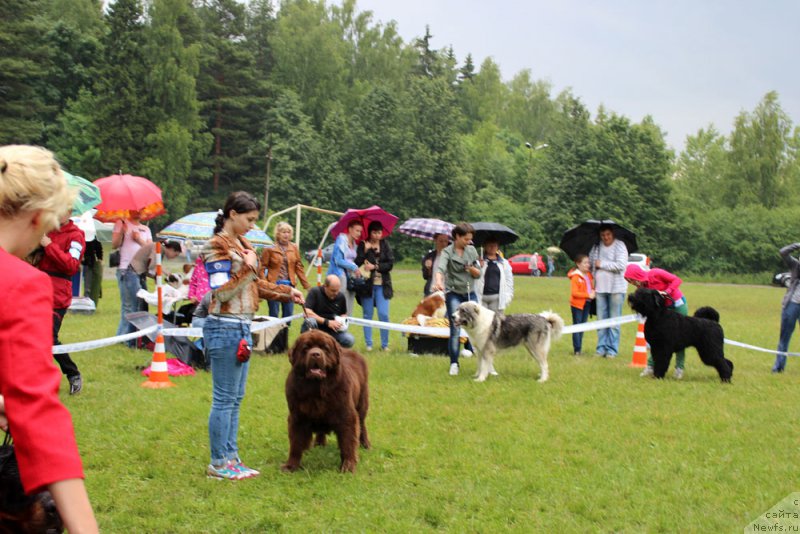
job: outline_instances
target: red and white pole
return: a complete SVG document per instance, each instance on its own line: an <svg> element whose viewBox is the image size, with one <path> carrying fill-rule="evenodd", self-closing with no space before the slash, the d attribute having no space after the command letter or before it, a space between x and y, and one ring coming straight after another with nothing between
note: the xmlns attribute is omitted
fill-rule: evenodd
<svg viewBox="0 0 800 534"><path fill-rule="evenodd" d="M163 328L163 308L162 285L163 282L161 256L161 242L157 241L155 244L156 260L156 287L158 304L157 305L157 323L159 327L159 333Z"/></svg>
<svg viewBox="0 0 800 534"><path fill-rule="evenodd" d="M317 269L317 286L322 286L322 252L321 248L318 248L317 259L316 257Z"/></svg>

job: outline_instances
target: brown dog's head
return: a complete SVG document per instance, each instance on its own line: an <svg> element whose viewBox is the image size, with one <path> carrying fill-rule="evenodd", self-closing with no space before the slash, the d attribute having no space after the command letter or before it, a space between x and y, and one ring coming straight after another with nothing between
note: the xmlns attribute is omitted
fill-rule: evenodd
<svg viewBox="0 0 800 534"><path fill-rule="evenodd" d="M410 316L414 317L420 314L431 317L444 317L446 313L446 309L444 293L440 291L437 291L427 296L421 300Z"/></svg>
<svg viewBox="0 0 800 534"><path fill-rule="evenodd" d="M295 374L300 377L318 380L324 380L338 372L340 357L340 346L333 337L326 333L318 330L309 330L299 336L289 352L289 358Z"/></svg>

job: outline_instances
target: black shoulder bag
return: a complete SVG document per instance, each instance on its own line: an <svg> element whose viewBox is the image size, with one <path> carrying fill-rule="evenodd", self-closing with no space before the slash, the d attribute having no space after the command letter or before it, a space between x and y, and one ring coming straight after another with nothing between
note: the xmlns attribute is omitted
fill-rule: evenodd
<svg viewBox="0 0 800 534"><path fill-rule="evenodd" d="M122 242L120 243L120 247L109 254L109 267L113 268L115 267L119 267L121 259L121 250L120 252L121 247L124 243L125 237L125 227L123 222Z"/></svg>

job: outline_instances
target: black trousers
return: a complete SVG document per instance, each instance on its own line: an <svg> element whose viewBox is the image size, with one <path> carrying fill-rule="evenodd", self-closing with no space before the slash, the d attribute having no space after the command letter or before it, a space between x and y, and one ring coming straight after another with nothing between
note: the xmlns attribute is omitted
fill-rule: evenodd
<svg viewBox="0 0 800 534"><path fill-rule="evenodd" d="M62 373L68 377L70 377L81 374L80 373L77 366L74 361L70 358L69 354L63 353L65 354L54 354L54 357L59 365ZM53 339L54 345L62 345L58 338L59 332L67 309L53 309Z"/></svg>

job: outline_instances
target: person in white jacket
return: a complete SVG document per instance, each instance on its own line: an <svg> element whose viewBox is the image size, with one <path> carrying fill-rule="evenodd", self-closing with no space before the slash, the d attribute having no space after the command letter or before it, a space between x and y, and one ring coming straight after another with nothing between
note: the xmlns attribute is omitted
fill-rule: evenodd
<svg viewBox="0 0 800 534"><path fill-rule="evenodd" d="M508 261L498 253L499 243L491 238L484 242L484 256L481 262L481 275L475 282L475 292L481 304L494 312L504 312L514 297L514 285L512 269Z"/></svg>
<svg viewBox="0 0 800 534"><path fill-rule="evenodd" d="M497 241L490 238L484 242L484 256L481 262L481 275L475 282L474 290L481 305L495 312L503 313L513 298L514 290L513 273L509 262L498 253L499 245ZM492 364L490 374L494 376L499 375Z"/></svg>

